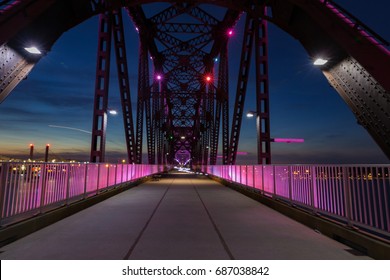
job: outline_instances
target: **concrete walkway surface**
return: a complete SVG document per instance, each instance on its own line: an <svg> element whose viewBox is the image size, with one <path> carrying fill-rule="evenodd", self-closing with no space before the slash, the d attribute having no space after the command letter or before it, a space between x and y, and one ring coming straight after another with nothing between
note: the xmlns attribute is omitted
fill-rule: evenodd
<svg viewBox="0 0 390 280"><path fill-rule="evenodd" d="M207 178L189 174L176 174L158 181L150 181L102 202L1 248L0 259L42 259L46 260L87 259L115 260L128 259L265 259L273 260L284 259L297 259L301 260L312 259L328 260L335 259L368 259L368 256L358 256L350 253L350 248L316 232L241 194L219 184Z"/></svg>

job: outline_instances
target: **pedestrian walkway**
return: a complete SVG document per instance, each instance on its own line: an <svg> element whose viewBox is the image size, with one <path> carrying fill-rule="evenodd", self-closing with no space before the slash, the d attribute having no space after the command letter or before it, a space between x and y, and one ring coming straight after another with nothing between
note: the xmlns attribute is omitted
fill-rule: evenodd
<svg viewBox="0 0 390 280"><path fill-rule="evenodd" d="M191 174L176 173L156 181L150 181L131 189L1 248L0 259L53 259L57 260L70 259L100 259L104 260L141 259L267 259L273 260L282 259L368 259L368 256L357 256L350 253L350 248L308 228L249 198L207 178Z"/></svg>

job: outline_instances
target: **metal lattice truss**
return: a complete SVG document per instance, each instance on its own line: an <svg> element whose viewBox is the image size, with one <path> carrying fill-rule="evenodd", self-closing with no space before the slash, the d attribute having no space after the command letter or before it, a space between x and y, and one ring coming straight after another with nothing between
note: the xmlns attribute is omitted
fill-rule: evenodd
<svg viewBox="0 0 390 280"><path fill-rule="evenodd" d="M127 9L135 24L140 35L141 46L140 59L140 69L146 69L151 58L154 70L149 77L150 84L139 87L137 108L136 155L136 162L142 162L142 136L145 117L148 141L147 145L149 163L162 162L179 162L183 164L191 161L196 163L208 162L208 155L210 148L215 162L219 131L214 130L215 122L220 122L220 114L216 120L214 110L221 110L223 100L227 101L227 85L214 85L214 58L220 56L222 50L227 51L227 29L233 26L238 19L240 13L227 10L224 19L219 20L197 5L183 4L172 5L147 19L142 6L128 7ZM228 129L228 113L224 112L224 129ZM146 77L145 71L139 70L140 77ZM220 71L227 76L227 70L222 67ZM224 93L216 89L223 86ZM147 83L144 79L140 78L140 83ZM216 96L225 96L225 100ZM149 110L153 110L149 118ZM211 80L205 80L208 75ZM227 81L226 77L219 79ZM229 108L225 105L225 111Z"/></svg>

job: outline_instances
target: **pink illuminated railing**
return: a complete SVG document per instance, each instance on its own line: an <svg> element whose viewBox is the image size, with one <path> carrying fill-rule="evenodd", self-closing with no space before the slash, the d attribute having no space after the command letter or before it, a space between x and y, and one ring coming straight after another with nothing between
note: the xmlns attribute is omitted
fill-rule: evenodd
<svg viewBox="0 0 390 280"><path fill-rule="evenodd" d="M203 172L217 176L231 182L235 182L258 190L263 195L284 201L291 204L336 220L345 224L363 229L372 233L378 234L383 237L390 238L390 165L347 166L341 165L337 166L331 165L267 165L245 166L229 166L211 166L203 167Z"/></svg>
<svg viewBox="0 0 390 280"><path fill-rule="evenodd" d="M0 225L13 223L86 198L92 196L97 195L101 192L112 188L119 187L121 183L133 181L152 174L158 173L163 171L164 167L157 165L106 164L76 164L61 163L57 164L45 163L0 163Z"/></svg>

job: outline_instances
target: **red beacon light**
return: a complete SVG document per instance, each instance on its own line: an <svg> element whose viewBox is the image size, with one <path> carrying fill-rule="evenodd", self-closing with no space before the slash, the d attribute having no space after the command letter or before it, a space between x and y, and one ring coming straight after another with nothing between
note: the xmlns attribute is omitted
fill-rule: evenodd
<svg viewBox="0 0 390 280"><path fill-rule="evenodd" d="M212 77L209 75L208 74L205 78L206 82L211 82L212 81Z"/></svg>
<svg viewBox="0 0 390 280"><path fill-rule="evenodd" d="M227 32L228 36L232 36L233 34L233 29L229 29Z"/></svg>

